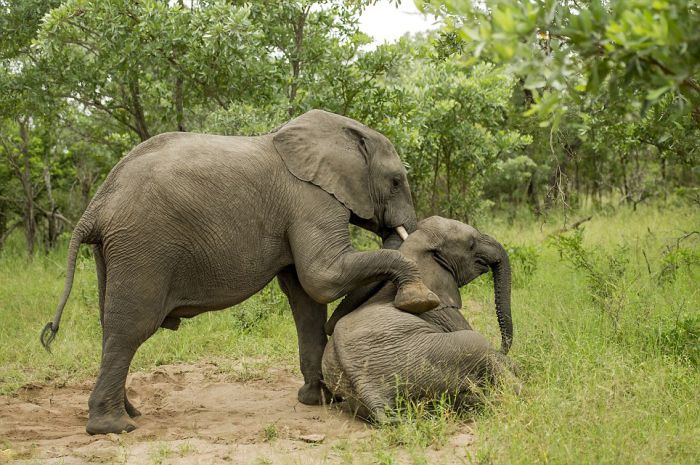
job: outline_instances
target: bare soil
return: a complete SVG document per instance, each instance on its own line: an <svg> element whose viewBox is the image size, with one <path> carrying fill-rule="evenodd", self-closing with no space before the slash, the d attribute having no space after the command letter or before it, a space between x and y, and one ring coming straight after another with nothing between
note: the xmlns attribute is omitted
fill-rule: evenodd
<svg viewBox="0 0 700 465"><path fill-rule="evenodd" d="M301 381L297 375L282 369L266 369L265 376L233 377L214 363L201 363L190 365L164 365L150 372L138 372L129 377L127 391L130 399L143 413L136 420L140 428L131 433L90 436L84 430L87 419L87 402L93 381L70 385L26 385L13 397L0 396L0 461L22 464L84 464L88 463L151 464L211 464L216 463L267 464L290 463L353 463L372 462L376 452L372 450L372 428L342 409L342 403L334 406L307 406L297 402L296 393ZM440 450L425 451L429 463L462 463L473 440L471 433L463 431L450 437L447 445ZM397 463L412 463L409 453L398 450L395 457Z"/></svg>

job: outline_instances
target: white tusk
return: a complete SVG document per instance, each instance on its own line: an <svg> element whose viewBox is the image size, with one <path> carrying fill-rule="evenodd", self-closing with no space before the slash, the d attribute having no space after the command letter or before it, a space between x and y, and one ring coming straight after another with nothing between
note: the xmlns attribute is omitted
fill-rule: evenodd
<svg viewBox="0 0 700 465"><path fill-rule="evenodd" d="M399 226L395 228L396 232L398 233L401 238L401 239L405 241L408 237L409 235L406 230L403 226Z"/></svg>

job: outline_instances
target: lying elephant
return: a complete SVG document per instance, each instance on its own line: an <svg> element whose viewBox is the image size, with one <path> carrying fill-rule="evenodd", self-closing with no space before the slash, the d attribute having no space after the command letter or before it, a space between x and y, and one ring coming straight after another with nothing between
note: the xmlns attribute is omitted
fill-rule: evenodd
<svg viewBox="0 0 700 465"><path fill-rule="evenodd" d="M347 399L359 416L379 422L385 421L387 408L395 407L397 393L412 399L435 398L444 393L452 395L459 402L472 402L476 393L474 387L482 387L495 381L509 366L505 357L512 340L512 325L510 311L510 269L508 257L503 247L492 238L463 223L435 216L420 222L417 230L408 237L399 250L418 264L424 282L440 297L442 305L431 311L417 315L398 310L392 303L397 288L389 282L361 307L339 319L335 313L325 327L332 335L325 349L322 366L325 383L332 393ZM489 270L493 271L498 319L502 334L501 353L494 350L487 339L472 329L460 312L461 302L459 288Z"/></svg>
<svg viewBox="0 0 700 465"><path fill-rule="evenodd" d="M389 279L400 287L395 304L408 311L422 311L438 306L439 298L423 285L416 264L396 250L356 251L350 243L348 222L373 231L389 240L393 228L401 235L414 231L416 220L405 168L389 139L352 119L315 109L292 120L274 132L256 137L221 136L186 133L170 133L156 136L137 146L113 168L75 227L69 247L65 287L53 320L45 326L40 340L47 349L58 330L62 312L70 293L80 243L93 244L98 280L100 319L103 330L101 367L89 403L88 434L118 432L136 429L133 417L139 414L125 394L125 383L130 364L139 346L160 327L176 330L182 318L190 318L207 311L223 309L242 302L277 277L290 303L298 334L301 370L305 381L297 396L302 403L317 404L321 399L321 359L326 342L326 304L369 282Z"/></svg>

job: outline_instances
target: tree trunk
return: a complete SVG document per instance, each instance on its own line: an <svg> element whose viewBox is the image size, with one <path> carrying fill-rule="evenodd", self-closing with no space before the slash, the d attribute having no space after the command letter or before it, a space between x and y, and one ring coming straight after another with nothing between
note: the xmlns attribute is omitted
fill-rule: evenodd
<svg viewBox="0 0 700 465"><path fill-rule="evenodd" d="M627 176L626 157L623 153L620 157L621 164L622 184L620 187L621 192L625 203L629 203L631 199L629 197L629 189Z"/></svg>
<svg viewBox="0 0 700 465"><path fill-rule="evenodd" d="M184 124L184 120L183 87L184 83L181 75L178 74L175 81L175 88L174 95L176 115L177 126L177 130L181 132L186 132ZM185 7L184 0L178 0L178 4L183 10ZM191 2L193 8L194 6L194 2Z"/></svg>
<svg viewBox="0 0 700 465"><path fill-rule="evenodd" d="M550 191L545 198L545 208L549 209L554 205L557 198L561 199L562 203L566 204L569 196L569 178L568 173L570 164L576 157L576 153L582 142L577 138L572 142L566 142L563 147L564 157L562 161L556 165L551 174L549 180Z"/></svg>
<svg viewBox="0 0 700 465"><path fill-rule="evenodd" d="M451 174L452 168L451 163L450 148L445 146L443 141L443 154L446 168L445 172L446 192L447 212L447 216L450 218L454 217L454 211L453 206L451 201L452 197L451 192L452 183L451 182L452 178Z"/></svg>
<svg viewBox="0 0 700 465"><path fill-rule="evenodd" d="M574 189L576 193L577 197L580 197L581 184L580 175L580 170L578 157L574 157Z"/></svg>
<svg viewBox="0 0 700 465"><path fill-rule="evenodd" d="M141 103L140 88L138 77L134 77L129 83L129 89L131 104L131 110L134 120L136 131L141 141L145 141L151 137L149 133L144 111Z"/></svg>
<svg viewBox="0 0 700 465"><path fill-rule="evenodd" d="M299 15L293 25L294 37L294 49L290 59L290 63L292 70L292 78L288 92L288 113L290 117L295 116L296 111L295 102L298 90L298 83L301 72L303 62L301 56L303 49L304 30L310 7L308 5Z"/></svg>
<svg viewBox="0 0 700 465"><path fill-rule="evenodd" d="M435 152L435 158L433 166L433 174L431 196L431 209L430 214L436 214L437 187L437 182L440 165L440 157L438 153L439 152Z"/></svg>
<svg viewBox="0 0 700 465"><path fill-rule="evenodd" d="M59 233L57 217L58 210L52 192L52 187L50 171L48 167L48 161L46 161L43 171L43 177L49 203L49 210L47 215L48 229L46 245L47 245L47 249L52 249L56 246Z"/></svg>
<svg viewBox="0 0 700 465"><path fill-rule="evenodd" d="M176 114L177 126L177 130L181 132L186 132L184 124L183 86L183 79L179 76L178 76L175 83L175 90L174 94Z"/></svg>
<svg viewBox="0 0 700 465"><path fill-rule="evenodd" d="M539 201L537 195L535 179L535 174L533 173L530 178L528 183L527 190L527 194L528 204L532 212L539 218L541 214L541 211Z"/></svg>
<svg viewBox="0 0 700 465"><path fill-rule="evenodd" d="M8 229L7 222L7 216L4 211L4 206L0 201L0 252L2 249L5 236L6 238L6 233Z"/></svg>
<svg viewBox="0 0 700 465"><path fill-rule="evenodd" d="M80 190L82 205L84 211L86 209L91 199L90 194L90 190L94 181L91 176L89 178L87 175L79 177Z"/></svg>
<svg viewBox="0 0 700 465"><path fill-rule="evenodd" d="M22 165L19 174L20 180L25 198L23 211L26 248L29 258L33 257L35 250L36 224L35 219L34 191L31 179L31 172L29 146L30 142L28 128L28 120L18 120L20 136L20 150L22 157Z"/></svg>

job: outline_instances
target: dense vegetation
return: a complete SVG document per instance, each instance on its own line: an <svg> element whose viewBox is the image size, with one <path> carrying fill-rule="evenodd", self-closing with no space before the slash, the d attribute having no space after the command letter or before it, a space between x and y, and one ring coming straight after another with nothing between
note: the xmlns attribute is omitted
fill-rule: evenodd
<svg viewBox="0 0 700 465"><path fill-rule="evenodd" d="M358 28L358 15L371 1L304 0L287 2L112 0L0 0L0 320L0 392L7 395L29 381L90 379L99 363L99 328L93 261L82 255L72 299L64 319L59 343L71 347L71 354L44 355L35 337L53 310L62 285L67 236L105 175L135 144L164 131L194 131L227 134L263 134L310 108L321 108L355 118L387 134L408 166L418 216L439 214L471 222L507 244L514 267L513 310L517 339L512 353L526 387L519 398L504 393L482 410L470 413L478 439L472 458L478 463L695 463L700 459L697 392L700 386L700 296L697 284L700 265L700 6L693 0L569 0L417 2L445 22L444 30L373 48ZM281 294L272 286L234 312L219 312L188 321L178 333L160 332L145 344L134 362L134 369L207 357L265 356L239 376L257 376L270 364L296 365L294 326ZM392 463L395 447L408 447L419 464L423 446L444 444L445 433L463 426L464 418L447 410L372 435L369 462ZM497 332L486 278L467 288L467 318L496 340Z"/></svg>
<svg viewBox="0 0 700 465"><path fill-rule="evenodd" d="M698 205L699 104L700 16L696 2L682 0L648 3L635 0L608 2L531 1L450 2L450 8L420 3L444 18L445 31L370 49L369 38L358 30L358 15L370 1L245 2L204 0L189 2L140 1L25 0L0 3L0 245L14 229L24 231L27 252L55 247L62 232L69 231L109 169L136 143L164 131L198 131L228 134L263 133L310 108L323 108L361 120L390 136L409 167L416 205L421 216L437 213L474 222L496 209L513 214L524 204L537 215L587 205L633 206L679 192Z"/></svg>

